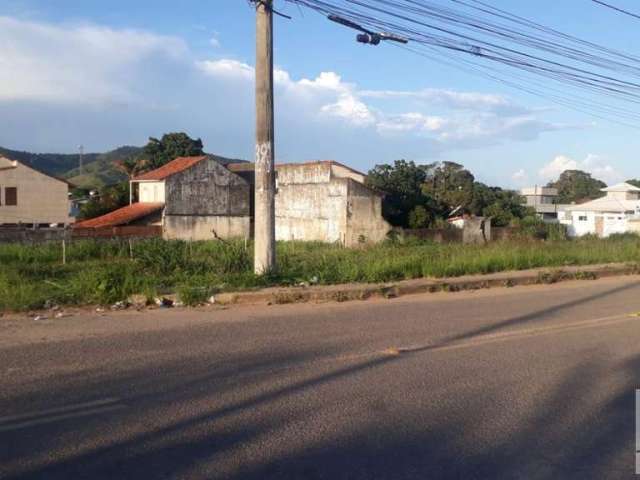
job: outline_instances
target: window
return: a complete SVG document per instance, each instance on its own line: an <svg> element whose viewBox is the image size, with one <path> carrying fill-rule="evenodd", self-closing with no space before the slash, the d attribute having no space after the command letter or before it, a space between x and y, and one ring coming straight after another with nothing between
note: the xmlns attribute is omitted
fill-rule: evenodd
<svg viewBox="0 0 640 480"><path fill-rule="evenodd" d="M15 187L6 187L5 190L5 205L8 206L16 206L17 204L17 188Z"/></svg>
<svg viewBox="0 0 640 480"><path fill-rule="evenodd" d="M584 216L579 216L578 219L580 221L587 221L587 217L586 215Z"/></svg>

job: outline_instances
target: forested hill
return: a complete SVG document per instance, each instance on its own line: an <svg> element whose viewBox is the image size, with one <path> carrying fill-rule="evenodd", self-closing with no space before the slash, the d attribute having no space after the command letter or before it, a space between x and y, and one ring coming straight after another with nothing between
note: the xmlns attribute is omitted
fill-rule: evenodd
<svg viewBox="0 0 640 480"><path fill-rule="evenodd" d="M79 175L79 154L39 153L12 150L0 147L0 154L9 158L33 167L38 170L51 175L67 179L75 185L86 188L100 188L106 185L110 185L126 179L126 175L116 167L116 162L122 161L131 156L139 154L143 150L139 147L124 146L105 153L87 153L83 155L83 174Z"/></svg>
<svg viewBox="0 0 640 480"><path fill-rule="evenodd" d="M138 155L143 151L143 147L123 146L105 153L86 153L83 157L83 172L79 172L79 154L35 153L12 150L0 147L0 155L26 164L48 174L67 179L75 185L85 188L101 188L105 186L112 185L127 179L126 174L117 167L117 163ZM224 164L243 161L212 155L219 161Z"/></svg>

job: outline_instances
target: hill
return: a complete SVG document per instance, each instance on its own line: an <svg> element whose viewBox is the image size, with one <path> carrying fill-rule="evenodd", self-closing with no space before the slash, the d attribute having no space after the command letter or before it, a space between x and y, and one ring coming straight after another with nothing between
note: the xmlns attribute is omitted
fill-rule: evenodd
<svg viewBox="0 0 640 480"><path fill-rule="evenodd" d="M123 146L109 152L99 154L90 162L85 162L83 168L82 175L77 165L65 172L63 176L73 184L85 188L99 188L121 182L127 179L127 175L117 167L117 163L122 161L141 152L142 148L130 146Z"/></svg>
<svg viewBox="0 0 640 480"><path fill-rule="evenodd" d="M78 166L79 158L78 154L39 153L34 153L23 151L12 150L0 147L0 154L9 158L33 167L48 174L56 176L62 176L71 169ZM84 159L85 163L89 163L95 161L99 154L90 153L84 155Z"/></svg>
<svg viewBox="0 0 640 480"><path fill-rule="evenodd" d="M128 146L123 146L105 153L88 153L83 155L83 171L80 175L79 166L79 154L35 153L12 150L0 147L0 154L8 158L19 161L48 174L66 179L77 187L99 189L105 186L118 183L127 179L127 175L117 168L117 163L142 152L142 147ZM232 159L215 155L210 155L223 164L243 162L245 160Z"/></svg>

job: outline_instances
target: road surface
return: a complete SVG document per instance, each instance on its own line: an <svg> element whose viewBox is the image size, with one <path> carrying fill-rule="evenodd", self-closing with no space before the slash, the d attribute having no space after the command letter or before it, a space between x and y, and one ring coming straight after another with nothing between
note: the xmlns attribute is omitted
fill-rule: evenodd
<svg viewBox="0 0 640 480"><path fill-rule="evenodd" d="M640 369L640 276L542 286L428 295L348 303L129 312L77 314L73 317L40 321L24 318L0 318L0 479L436 479L449 478L596 479L635 478L634 400Z"/></svg>

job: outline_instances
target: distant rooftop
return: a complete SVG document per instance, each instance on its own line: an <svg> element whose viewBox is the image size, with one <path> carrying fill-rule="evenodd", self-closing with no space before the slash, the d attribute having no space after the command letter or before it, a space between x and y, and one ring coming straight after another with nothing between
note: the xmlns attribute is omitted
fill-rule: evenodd
<svg viewBox="0 0 640 480"><path fill-rule="evenodd" d="M185 170L205 159L208 158L205 154L201 156L185 157L179 157L156 169L140 175L132 179L132 181L158 181L163 180L170 176Z"/></svg>
<svg viewBox="0 0 640 480"><path fill-rule="evenodd" d="M601 189L601 191L606 192L640 192L640 188L637 187L626 182L623 182L618 184L608 187Z"/></svg>

